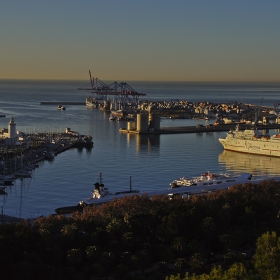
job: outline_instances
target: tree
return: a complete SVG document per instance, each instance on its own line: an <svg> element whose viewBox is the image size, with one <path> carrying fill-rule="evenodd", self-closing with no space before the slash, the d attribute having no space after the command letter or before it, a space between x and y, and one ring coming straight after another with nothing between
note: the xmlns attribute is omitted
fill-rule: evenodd
<svg viewBox="0 0 280 280"><path fill-rule="evenodd" d="M212 238L215 231L216 225L215 227L214 219L211 217L207 217L203 219L202 224L203 229L206 237L207 243L208 252L210 249L210 242Z"/></svg>
<svg viewBox="0 0 280 280"><path fill-rule="evenodd" d="M204 267L204 262L201 254L200 253L196 253L190 258L190 262L189 263L192 269L192 271L198 273L196 272L201 272Z"/></svg>
<svg viewBox="0 0 280 280"><path fill-rule="evenodd" d="M250 273L247 272L246 269L242 263L235 263L224 273L224 277L221 279L234 280L247 280L252 279ZM268 279L266 278L261 278L264 279Z"/></svg>
<svg viewBox="0 0 280 280"><path fill-rule="evenodd" d="M187 263L186 259L182 258L178 258L175 262L174 266L175 266L176 271L177 271L182 274L187 268L188 267L188 263Z"/></svg>
<svg viewBox="0 0 280 280"><path fill-rule="evenodd" d="M173 248L180 257L184 255L185 254L186 254L187 247L187 243L185 238L183 237L176 237L172 243L172 246Z"/></svg>
<svg viewBox="0 0 280 280"><path fill-rule="evenodd" d="M274 231L272 232L267 232L258 238L256 246L256 252L254 256L254 263L255 267L258 272L262 277L262 279L279 279L280 271L280 239Z"/></svg>
<svg viewBox="0 0 280 280"><path fill-rule="evenodd" d="M99 247L97 246L88 246L85 251L86 255L87 258L92 261L98 260L100 257L101 251Z"/></svg>
<svg viewBox="0 0 280 280"><path fill-rule="evenodd" d="M77 266L82 262L83 256L81 249L77 248L78 249L71 249L67 251L67 260L72 264L75 266Z"/></svg>

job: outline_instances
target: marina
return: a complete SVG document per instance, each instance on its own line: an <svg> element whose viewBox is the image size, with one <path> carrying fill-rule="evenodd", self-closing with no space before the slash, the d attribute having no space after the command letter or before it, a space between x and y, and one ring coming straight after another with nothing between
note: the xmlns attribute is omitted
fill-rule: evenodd
<svg viewBox="0 0 280 280"><path fill-rule="evenodd" d="M16 124L12 116L6 133L0 134L2 138L2 143L0 144L0 148L2 153L0 169L1 175L2 173L4 178L0 179L3 183L12 185L12 181L6 178L6 174L10 174L7 176L13 176L16 178L28 178L32 176L31 173L32 169L37 167L36 163L43 160L53 160L55 156L71 148L82 147L93 147L92 137L88 135L81 135L77 132L71 131L71 128L66 128L66 131L62 133L44 133L24 134L20 132L16 132ZM5 153L5 156L2 154Z"/></svg>

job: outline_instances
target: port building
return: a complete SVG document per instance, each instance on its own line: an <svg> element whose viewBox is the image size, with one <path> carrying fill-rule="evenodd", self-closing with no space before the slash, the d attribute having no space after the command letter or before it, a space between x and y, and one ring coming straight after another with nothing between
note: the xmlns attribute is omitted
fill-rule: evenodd
<svg viewBox="0 0 280 280"><path fill-rule="evenodd" d="M142 133L146 133L158 131L160 130L160 115L158 114L154 114L148 113L150 114L144 113L140 113L136 115L136 120L130 121L127 124L127 128L121 128L120 131L122 132L133 133L137 133L141 134Z"/></svg>

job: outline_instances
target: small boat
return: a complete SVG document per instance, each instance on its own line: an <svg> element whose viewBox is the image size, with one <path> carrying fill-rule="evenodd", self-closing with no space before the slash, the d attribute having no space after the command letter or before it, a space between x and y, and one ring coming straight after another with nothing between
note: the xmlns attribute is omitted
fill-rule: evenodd
<svg viewBox="0 0 280 280"><path fill-rule="evenodd" d="M100 173L100 181L94 184L95 187L93 191L91 191L92 195L92 196L87 199L88 203L93 204L100 204L105 203L111 201L116 198L116 199L121 198L127 196L131 196L137 194L141 191L137 190L132 190L131 181L131 176L130 179L130 188L129 190L121 191L114 193L110 193L108 188L104 186L102 178L102 173Z"/></svg>
<svg viewBox="0 0 280 280"><path fill-rule="evenodd" d="M97 99L90 96L86 98L86 107L91 108L97 108L99 105L99 103Z"/></svg>
<svg viewBox="0 0 280 280"><path fill-rule="evenodd" d="M110 111L113 116L122 117L123 117L127 114L126 113L124 110L120 110L119 108L119 110L115 110L111 109Z"/></svg>
<svg viewBox="0 0 280 280"><path fill-rule="evenodd" d="M66 108L60 104L57 106L58 111L59 110L65 110Z"/></svg>
<svg viewBox="0 0 280 280"><path fill-rule="evenodd" d="M118 118L117 116L110 116L109 119L110 120L116 121Z"/></svg>
<svg viewBox="0 0 280 280"><path fill-rule="evenodd" d="M31 172L24 169L20 169L16 171L14 175L15 175L16 178L28 178L32 177L32 176Z"/></svg>
<svg viewBox="0 0 280 280"><path fill-rule="evenodd" d="M0 177L0 185L4 185L9 186L13 185L13 179L9 179L5 177Z"/></svg>

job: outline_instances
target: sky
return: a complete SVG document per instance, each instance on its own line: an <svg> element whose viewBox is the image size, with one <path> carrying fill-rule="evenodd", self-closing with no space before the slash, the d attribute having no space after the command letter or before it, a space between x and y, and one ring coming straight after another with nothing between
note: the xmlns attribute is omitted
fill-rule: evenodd
<svg viewBox="0 0 280 280"><path fill-rule="evenodd" d="M145 81L171 81L244 82L248 81L269 82L280 82L280 1L268 0L153 0L14 0L1 0L0 9L0 79L42 79L85 80L89 79L88 71L101 80L128 81L136 80Z"/></svg>

